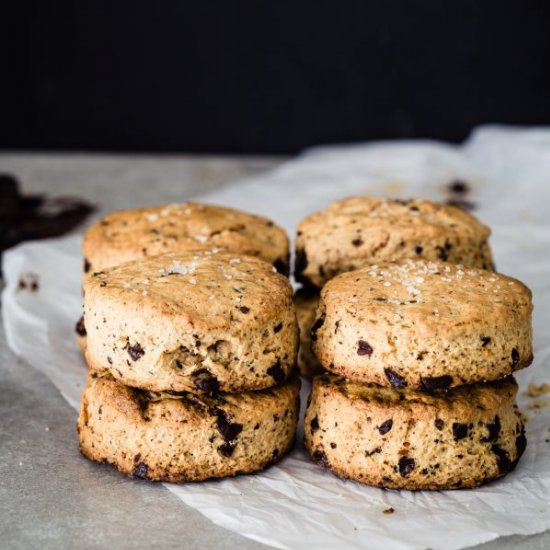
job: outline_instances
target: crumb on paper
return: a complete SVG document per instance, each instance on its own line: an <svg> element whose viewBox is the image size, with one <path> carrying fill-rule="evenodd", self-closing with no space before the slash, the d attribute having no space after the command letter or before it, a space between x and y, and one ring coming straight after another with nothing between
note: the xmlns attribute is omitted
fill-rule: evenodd
<svg viewBox="0 0 550 550"><path fill-rule="evenodd" d="M20 275L18 282L17 289L19 291L23 290L27 290L31 292L36 292L39 288L39 279L37 274L28 272L30 273L25 273Z"/></svg>
<svg viewBox="0 0 550 550"><path fill-rule="evenodd" d="M383 510L383 513L387 515L393 514L395 511L393 507L386 508L388 509Z"/></svg>
<svg viewBox="0 0 550 550"><path fill-rule="evenodd" d="M537 410L545 408L550 407L550 401L544 400L533 400L535 401L531 401L528 405L528 408L533 410Z"/></svg>
<svg viewBox="0 0 550 550"><path fill-rule="evenodd" d="M538 397L542 395L550 393L550 384L544 383L539 385L530 383L527 389L524 394L530 397Z"/></svg>

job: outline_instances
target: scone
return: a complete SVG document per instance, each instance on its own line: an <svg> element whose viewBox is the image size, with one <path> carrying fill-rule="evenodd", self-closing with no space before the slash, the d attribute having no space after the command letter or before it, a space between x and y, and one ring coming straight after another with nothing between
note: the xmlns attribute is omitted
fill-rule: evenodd
<svg viewBox="0 0 550 550"><path fill-rule="evenodd" d="M279 272L288 275L289 255L289 241L285 231L266 218L234 209L201 203L186 202L179 204L173 204L115 212L107 216L88 230L83 240L84 272L91 273L144 257L201 248L207 249L220 248L236 254L256 256L274 265Z"/></svg>
<svg viewBox="0 0 550 550"><path fill-rule="evenodd" d="M295 277L304 284L321 287L329 280L338 274L356 269L368 263L378 263L389 260L408 258L416 258L447 261L490 270L494 268L488 241L491 230L470 214L456 207L422 200L396 200L365 197L353 197L332 203L325 210L309 215L300 222L297 231Z"/></svg>
<svg viewBox="0 0 550 550"><path fill-rule="evenodd" d="M146 479L173 482L194 481L254 472L262 469L279 460L292 448L299 410L299 382L296 376L277 388L237 395L221 394L215 397L202 396L186 393L154 393L129 388L116 381L109 375L98 377L91 375L83 394L77 427L81 453L94 461L110 463L123 473Z"/></svg>
<svg viewBox="0 0 550 550"><path fill-rule="evenodd" d="M531 291L519 281L497 273L441 262L402 260L345 273L329 281L321 291L321 299L312 333L313 349L324 369L357 381L401 388L443 389L464 384L500 379L529 365L532 360Z"/></svg>
<svg viewBox="0 0 550 550"><path fill-rule="evenodd" d="M85 358L92 369L108 371L124 384L154 391L237 392L267 388L284 381L295 364L298 345L298 330L289 280L261 259L213 251L188 251L182 253L146 258L94 273L85 279L85 323L88 340Z"/></svg>
<svg viewBox="0 0 550 550"><path fill-rule="evenodd" d="M320 297L319 291L310 287L298 289L294 296L294 303L296 310L297 319L300 331L300 343L297 362L298 368L301 375L308 378L321 372L321 367L319 362L311 349L311 329L315 321L315 316Z"/></svg>
<svg viewBox="0 0 550 550"><path fill-rule="evenodd" d="M305 418L305 445L313 460L340 476L376 486L394 489L433 490L476 487L510 472L516 465L526 446L523 422L515 402L517 385L512 377L496 382L466 386L447 391L419 392L408 389L394 389L356 383L331 375L322 375L314 379L310 401Z"/></svg>

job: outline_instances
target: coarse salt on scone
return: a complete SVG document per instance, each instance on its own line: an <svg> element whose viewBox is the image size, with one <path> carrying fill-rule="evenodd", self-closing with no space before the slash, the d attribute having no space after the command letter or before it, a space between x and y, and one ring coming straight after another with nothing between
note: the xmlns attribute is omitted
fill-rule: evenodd
<svg viewBox="0 0 550 550"><path fill-rule="evenodd" d="M216 247L236 254L256 256L274 265L279 272L288 275L289 251L289 241L285 231L267 218L230 208L193 202L184 202L115 212L108 215L89 229L83 239L84 272L91 273L144 257L159 255L170 252L180 252L192 249L210 249Z"/></svg>
<svg viewBox="0 0 550 550"><path fill-rule="evenodd" d="M355 383L333 375L323 375L314 378L311 396L305 418L305 445L313 460L339 476L376 486L394 489L437 490L476 487L506 474L514 469L526 446L526 440L521 415L515 403L517 385L512 377L492 383L464 386L447 391L439 390L430 393Z"/></svg>
<svg viewBox="0 0 550 550"><path fill-rule="evenodd" d="M313 349L325 369L353 380L395 387L409 387L426 389L447 388L464 384L499 379L528 366L532 360L532 306L530 290L518 280L493 272L442 262L402 260L379 265L374 265L340 275L328 282L322 290L316 321L312 330Z"/></svg>
<svg viewBox="0 0 550 550"><path fill-rule="evenodd" d="M197 481L215 477L231 476L259 471L280 460L292 448L299 411L299 381L296 376L277 388L234 395L200 396L189 393L155 393L130 388L114 380L110 375L102 376L92 373L83 394L77 427L80 449L83 454L92 460L111 464L123 473L145 479L174 482Z"/></svg>
<svg viewBox="0 0 550 550"><path fill-rule="evenodd" d="M325 210L311 214L299 223L297 231L295 277L306 285L321 287L329 280L338 274L356 269L366 264L406 258L416 258L447 261L490 270L494 269L492 257L488 242L490 229L464 210L448 205L422 200L403 200L366 197L353 197L331 203Z"/></svg>
<svg viewBox="0 0 550 550"><path fill-rule="evenodd" d="M284 382L295 363L298 344L298 330L289 280L261 259L214 251L193 251L141 259L93 274L85 279L85 324L88 338L86 357L91 368L108 371L124 384L155 391L238 392L266 388Z"/></svg>

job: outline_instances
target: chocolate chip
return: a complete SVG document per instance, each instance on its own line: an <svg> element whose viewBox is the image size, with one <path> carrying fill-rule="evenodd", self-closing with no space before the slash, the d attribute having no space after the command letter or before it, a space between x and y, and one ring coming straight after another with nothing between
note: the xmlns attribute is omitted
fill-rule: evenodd
<svg viewBox="0 0 550 550"><path fill-rule="evenodd" d="M316 416L311 420L310 425L312 434L313 433L319 430L320 426L319 427L318 417Z"/></svg>
<svg viewBox="0 0 550 550"><path fill-rule="evenodd" d="M148 469L148 465L144 462L139 462L132 472L132 476L143 479L147 479Z"/></svg>
<svg viewBox="0 0 550 550"><path fill-rule="evenodd" d="M198 370L193 373L194 384L196 388L203 391L207 393L216 393L219 391L220 387L218 379L207 369L203 368Z"/></svg>
<svg viewBox="0 0 550 550"><path fill-rule="evenodd" d="M271 376L274 380L277 385L282 383L285 381L286 377L284 370L281 368L280 361L277 361L274 365L267 369L267 374Z"/></svg>
<svg viewBox="0 0 550 550"><path fill-rule="evenodd" d="M315 322L312 327L311 330L311 340L312 342L317 340L317 331L323 326L325 319L325 315L321 315Z"/></svg>
<svg viewBox="0 0 550 550"><path fill-rule="evenodd" d="M469 185L465 182L461 180L457 180L450 182L447 186L450 192L454 194L460 195L464 195L470 191L470 189Z"/></svg>
<svg viewBox="0 0 550 550"><path fill-rule="evenodd" d="M91 268L91 264L87 258L84 258L84 264L83 268L85 273L87 273L89 272Z"/></svg>
<svg viewBox="0 0 550 550"><path fill-rule="evenodd" d="M313 454L312 457L315 462L319 465L323 467L328 468L330 465L327 457L324 451L320 450L316 450Z"/></svg>
<svg viewBox="0 0 550 550"><path fill-rule="evenodd" d="M126 348L128 353L133 361L136 361L140 359L145 353L145 352L139 343L135 343L133 346L129 346L128 343Z"/></svg>
<svg viewBox="0 0 550 550"><path fill-rule="evenodd" d="M333 442L331 442L330 445L331 449L335 449L337 446L337 444Z"/></svg>
<svg viewBox="0 0 550 550"><path fill-rule="evenodd" d="M415 247L415 251L417 255L418 255L422 254L423 250L423 247L418 245L418 246Z"/></svg>
<svg viewBox="0 0 550 550"><path fill-rule="evenodd" d="M481 438L481 442L490 442L492 443L497 440L500 433L501 427L500 419L498 415L496 415L492 423L487 424L488 436Z"/></svg>
<svg viewBox="0 0 550 550"><path fill-rule="evenodd" d="M359 340L357 344L358 345L357 352L358 355L362 356L366 355L371 356L373 352L373 348L371 347L369 343L363 340Z"/></svg>
<svg viewBox="0 0 550 550"><path fill-rule="evenodd" d="M85 327L84 318L82 315L81 317L76 324L75 329L76 332L79 336L84 337L88 334Z"/></svg>
<svg viewBox="0 0 550 550"><path fill-rule="evenodd" d="M523 425L522 424L520 434L517 436L516 441L516 450L517 454L516 461L518 461L521 457L525 450L527 445L527 440L525 434L525 429Z"/></svg>
<svg viewBox="0 0 550 550"><path fill-rule="evenodd" d="M361 238L357 238L353 240L352 241L353 246L358 247L364 244L364 242Z"/></svg>
<svg viewBox="0 0 550 550"><path fill-rule="evenodd" d="M419 211L419 207L417 206L410 206L409 209L411 211L417 212Z"/></svg>
<svg viewBox="0 0 550 550"><path fill-rule="evenodd" d="M443 261L446 261L448 258L448 254L447 250L444 247L438 246L436 248L438 258Z"/></svg>
<svg viewBox="0 0 550 550"><path fill-rule="evenodd" d="M398 465L399 472L402 477L408 476L414 469L416 465L414 459L406 456L400 458Z"/></svg>
<svg viewBox="0 0 550 550"><path fill-rule="evenodd" d="M429 391L439 389L448 389L453 382L453 378L449 375L444 375L436 377L421 377L421 382L422 388Z"/></svg>
<svg viewBox="0 0 550 550"><path fill-rule="evenodd" d="M459 423L455 422L452 426L453 440L458 441L467 437L468 435L469 429L467 424Z"/></svg>
<svg viewBox="0 0 550 550"><path fill-rule="evenodd" d="M249 313L250 309L250 308L246 306L242 306L238 309L244 314L245 314Z"/></svg>
<svg viewBox="0 0 550 550"><path fill-rule="evenodd" d="M217 448L217 451L223 456L227 458L228 457L232 456L232 455L234 451L235 447L233 444L229 443L224 443Z"/></svg>
<svg viewBox="0 0 550 550"><path fill-rule="evenodd" d="M288 277L290 272L289 265L288 261L285 261L281 259L277 259L273 264L278 273Z"/></svg>
<svg viewBox="0 0 550 550"><path fill-rule="evenodd" d="M384 371L386 377L390 383L392 387L397 388L403 388L407 386L407 381L401 376L396 373L396 372L389 368L385 368Z"/></svg>
<svg viewBox="0 0 550 550"><path fill-rule="evenodd" d="M223 439L227 442L231 441L234 439L242 432L243 426L242 424L236 423L231 422L225 411L216 408L215 413L217 418L216 423L217 428L221 435Z"/></svg>
<svg viewBox="0 0 550 550"><path fill-rule="evenodd" d="M517 349L515 348L513 348L511 354L512 363L511 366L512 369L516 368L519 363L520 359L520 355Z"/></svg>
<svg viewBox="0 0 550 550"><path fill-rule="evenodd" d="M434 424L435 426L438 430L442 430L444 426L444 422L442 419L437 418L434 420Z"/></svg>
<svg viewBox="0 0 550 550"><path fill-rule="evenodd" d="M491 337L487 336L483 336L481 337L482 347L486 347L491 341Z"/></svg>
<svg viewBox="0 0 550 550"><path fill-rule="evenodd" d="M283 326L283 324L282 322L273 327L273 332L276 333L280 332Z"/></svg>
<svg viewBox="0 0 550 550"><path fill-rule="evenodd" d="M511 471L513 467L513 465L509 457L507 452L498 445L492 445L491 450L497 457L497 464L500 474L505 474Z"/></svg>
<svg viewBox="0 0 550 550"><path fill-rule="evenodd" d="M393 424L393 420L391 419L387 419L389 420L384 421L378 428L380 434L383 435L387 434L392 428Z"/></svg>

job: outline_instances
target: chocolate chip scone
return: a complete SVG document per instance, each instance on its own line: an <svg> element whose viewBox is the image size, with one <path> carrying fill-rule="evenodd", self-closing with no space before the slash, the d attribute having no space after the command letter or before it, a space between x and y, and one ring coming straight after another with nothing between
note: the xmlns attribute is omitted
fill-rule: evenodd
<svg viewBox="0 0 550 550"><path fill-rule="evenodd" d="M85 322L88 339L86 357L91 369L108 371L124 384L154 391L237 392L266 388L284 382L295 364L298 345L298 330L289 281L269 264L257 258L205 251L189 251L182 253L146 258L95 273L85 279Z"/></svg>
<svg viewBox="0 0 550 550"><path fill-rule="evenodd" d="M294 303L296 310L297 319L300 330L300 343L297 363L301 376L310 377L321 372L321 367L319 362L311 349L311 329L315 321L316 315L316 311L320 298L319 291L310 287L298 289L294 296Z"/></svg>
<svg viewBox="0 0 550 550"><path fill-rule="evenodd" d="M305 420L305 445L313 460L340 476L376 486L394 489L435 490L476 487L506 474L514 468L527 445L521 415L515 403L517 385L512 377L490 383L459 387L449 391L421 392L405 389L394 389L356 383L331 375L323 375L315 378Z"/></svg>
<svg viewBox="0 0 550 550"><path fill-rule="evenodd" d="M444 262L401 260L342 274L331 280L322 290L316 321L312 330L313 350L326 370L354 380L398 388L406 386L425 389L447 388L464 384L500 379L532 363L531 291L519 281L490 271L468 268Z"/></svg>
<svg viewBox="0 0 550 550"><path fill-rule="evenodd" d="M295 276L303 284L321 287L329 280L338 274L356 269L366 264L406 258L416 258L447 261L485 269L494 269L491 252L488 242L490 229L464 210L448 205L421 200L410 200L406 201L365 197L353 197L332 203L325 210L311 214L301 221L297 231Z"/></svg>
<svg viewBox="0 0 550 550"><path fill-rule="evenodd" d="M129 388L114 380L110 375L98 376L92 373L83 394L77 427L81 453L94 461L110 463L123 473L145 479L174 482L197 481L215 477L231 476L259 471L281 459L292 448L299 411L299 380L293 376L287 383L272 389L235 395L231 394L220 394L214 397L200 396L188 393L156 393Z"/></svg>
<svg viewBox="0 0 550 550"><path fill-rule="evenodd" d="M274 265L279 272L288 274L289 256L289 241L285 231L266 218L229 208L206 204L188 202L115 212L107 216L88 230L83 240L84 272L91 273L144 257L201 248L207 249L218 248L237 254L259 257Z"/></svg>

